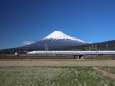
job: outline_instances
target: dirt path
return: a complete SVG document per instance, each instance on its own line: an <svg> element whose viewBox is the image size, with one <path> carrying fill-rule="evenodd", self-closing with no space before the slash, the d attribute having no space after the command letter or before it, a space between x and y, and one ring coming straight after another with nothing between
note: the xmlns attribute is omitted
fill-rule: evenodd
<svg viewBox="0 0 115 86"><path fill-rule="evenodd" d="M114 80L115 80L115 74L110 73L103 70L96 67L92 67L96 70L96 72L104 76L106 76Z"/></svg>
<svg viewBox="0 0 115 86"><path fill-rule="evenodd" d="M0 66L55 66L53 67L60 66L71 66L69 67L76 66L102 66L115 67L115 60L98 60L100 61L96 60L24 60L20 61L22 60L15 60L13 61L9 60L11 61L6 60L8 61L2 60L4 61L0 61Z"/></svg>

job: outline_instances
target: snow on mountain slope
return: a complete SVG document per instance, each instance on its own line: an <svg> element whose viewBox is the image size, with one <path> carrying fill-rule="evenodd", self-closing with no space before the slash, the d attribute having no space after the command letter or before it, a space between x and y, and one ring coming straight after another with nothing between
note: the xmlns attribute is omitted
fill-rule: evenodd
<svg viewBox="0 0 115 86"><path fill-rule="evenodd" d="M85 42L81 40L70 36L63 33L64 32L58 31L54 31L54 32L42 39L42 40L49 39L63 39L67 40L65 39L73 40L81 42Z"/></svg>

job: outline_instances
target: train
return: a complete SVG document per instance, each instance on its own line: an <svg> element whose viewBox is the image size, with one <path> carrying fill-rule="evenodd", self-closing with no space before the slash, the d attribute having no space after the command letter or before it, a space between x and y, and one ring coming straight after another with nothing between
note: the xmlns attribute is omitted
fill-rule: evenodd
<svg viewBox="0 0 115 86"><path fill-rule="evenodd" d="M32 52L27 52L27 54L34 54L47 55L48 54L49 56L49 54L53 56L59 55L63 55L61 54L66 55L73 55L75 59L82 59L84 55L115 55L115 51L30 51Z"/></svg>
<svg viewBox="0 0 115 86"><path fill-rule="evenodd" d="M32 52L27 52L27 54L69 54L76 55L80 55L93 54L115 54L115 51L30 51Z"/></svg>

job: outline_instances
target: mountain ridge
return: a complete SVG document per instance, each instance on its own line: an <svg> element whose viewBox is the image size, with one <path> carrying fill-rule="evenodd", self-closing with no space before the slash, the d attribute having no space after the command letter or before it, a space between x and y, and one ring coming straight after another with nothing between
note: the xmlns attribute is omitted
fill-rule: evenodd
<svg viewBox="0 0 115 86"><path fill-rule="evenodd" d="M107 41L95 43L92 43L83 45L75 46L62 48L60 50L115 50L115 40L111 40ZM93 45L93 49L92 48ZM96 49L94 49L94 48L95 48Z"/></svg>

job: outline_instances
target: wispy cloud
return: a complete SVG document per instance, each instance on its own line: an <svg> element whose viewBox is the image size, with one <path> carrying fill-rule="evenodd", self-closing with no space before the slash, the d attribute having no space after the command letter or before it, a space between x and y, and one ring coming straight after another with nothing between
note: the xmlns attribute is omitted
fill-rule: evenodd
<svg viewBox="0 0 115 86"><path fill-rule="evenodd" d="M29 41L25 41L21 44L26 45L28 45L34 43L34 42Z"/></svg>

